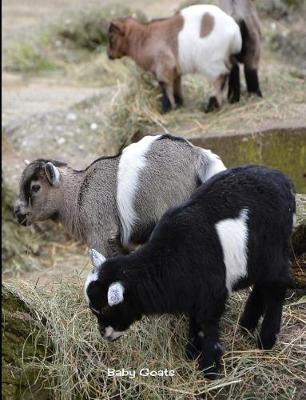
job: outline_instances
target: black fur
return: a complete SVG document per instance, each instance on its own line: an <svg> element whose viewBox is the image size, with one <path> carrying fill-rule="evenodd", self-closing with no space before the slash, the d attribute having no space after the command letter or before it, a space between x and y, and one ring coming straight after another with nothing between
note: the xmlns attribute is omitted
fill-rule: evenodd
<svg viewBox="0 0 306 400"><path fill-rule="evenodd" d="M292 228L295 205L294 189L288 178L279 171L258 166L244 166L224 171L216 175L196 190L189 200L181 205L166 212L155 228L150 239L142 248L127 256L120 256L107 260L100 269L97 281L91 283L87 289L91 306L100 311L97 315L101 333L107 325L119 331L127 329L132 323L143 315L170 313L176 314L183 313L190 316L189 340L186 351L188 358L198 358L200 367L210 379L216 377L219 369L222 350L219 338L219 322L224 310L228 293L225 283L226 273L221 244L216 229L216 223L225 219L238 217L242 210L248 209L247 277L238 282L234 290L253 285L253 290L249 297L241 321L242 326L252 332L257 325L259 317L264 316L258 340L261 348L270 349L274 344L280 328L282 307L289 278L288 243ZM109 307L107 301L107 291L112 282L120 282L124 287L124 300L120 304Z"/></svg>
<svg viewBox="0 0 306 400"><path fill-rule="evenodd" d="M161 103L162 107L162 113L166 113L170 111L171 111L172 107L169 99L166 93L165 86L166 85L162 82L160 82L160 86L162 91L162 99Z"/></svg>
<svg viewBox="0 0 306 400"><path fill-rule="evenodd" d="M245 67L244 66L245 80L246 78L247 89L250 94L255 94L259 97L262 97L262 94L259 85L258 77L258 73L256 69L252 69Z"/></svg>
<svg viewBox="0 0 306 400"><path fill-rule="evenodd" d="M240 75L239 66L236 62L236 64L234 64L230 72L229 78L228 89L228 101L231 103L239 102L240 98Z"/></svg>
<svg viewBox="0 0 306 400"><path fill-rule="evenodd" d="M214 111L220 108L220 106L216 97L215 96L211 96L208 101L208 103L205 108L204 110L206 113Z"/></svg>

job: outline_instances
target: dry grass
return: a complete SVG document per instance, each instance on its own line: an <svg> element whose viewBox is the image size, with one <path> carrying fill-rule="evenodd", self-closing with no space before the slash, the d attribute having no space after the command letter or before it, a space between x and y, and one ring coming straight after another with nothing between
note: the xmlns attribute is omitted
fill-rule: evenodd
<svg viewBox="0 0 306 400"><path fill-rule="evenodd" d="M186 341L186 319L165 316L153 318L146 318L134 325L125 337L111 344L101 341L97 328L95 319L84 302L82 289L83 281L79 274L65 282L59 283L47 288L36 288L24 282L18 282L8 286L10 291L14 292L33 310L42 330L47 334L53 350L51 360L37 360L33 354L33 362L41 369L41 375L45 377L45 387L51 387L55 399L134 399L260 399L264 400L281 399L302 399L306 381L305 341L306 337L306 296L298 301L293 297L287 301L284 311L283 327L278 343L273 351L263 352L256 349L253 337L242 336L238 328L237 323L246 296L244 292L231 297L222 325L225 353L223 359L223 378L215 381L207 381L197 369L196 362L187 362L184 355L184 348ZM175 377L147 377L139 376L140 368L148 368L152 370L175 369ZM111 378L107 376L107 367L118 369L136 369L136 379L125 377Z"/></svg>
<svg viewBox="0 0 306 400"><path fill-rule="evenodd" d="M207 114L203 112L203 107L212 91L208 83L200 76L194 75L184 77L183 87L185 106L167 114L160 114L160 101L161 95L157 84L149 75L145 74L132 64L127 70L126 85L120 85L117 93L113 99L113 107L109 125L115 132L125 132L125 136L132 139L148 133L159 131L174 131L178 134L187 134L191 137L192 133L219 132L229 132L257 130L266 125L275 121L301 119L306 101L306 82L305 77L299 76L294 68L288 68L285 64L269 59L260 72L264 99L249 98L243 89L242 96L240 102L233 105L225 104L220 111Z"/></svg>

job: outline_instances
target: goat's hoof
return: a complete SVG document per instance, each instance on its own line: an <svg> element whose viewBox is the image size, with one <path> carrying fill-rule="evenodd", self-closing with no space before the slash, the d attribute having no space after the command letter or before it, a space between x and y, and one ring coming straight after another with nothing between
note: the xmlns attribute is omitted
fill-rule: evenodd
<svg viewBox="0 0 306 400"><path fill-rule="evenodd" d="M208 363L204 361L199 363L200 369L203 371L204 377L210 380L214 380L219 378L221 375L219 371L220 371L220 360L216 360L212 363Z"/></svg>
<svg viewBox="0 0 306 400"><path fill-rule="evenodd" d="M247 318L242 317L239 322L239 323L241 330L242 333L253 333L257 325L257 321L255 325L254 322L254 321Z"/></svg>
<svg viewBox="0 0 306 400"><path fill-rule="evenodd" d="M273 347L277 339L277 336L275 335L267 335L267 336L260 334L257 340L257 345L259 349L264 350L271 350Z"/></svg>
<svg viewBox="0 0 306 400"><path fill-rule="evenodd" d="M208 103L204 109L204 112L207 113L218 110L220 107L217 98L215 96L211 96L209 99Z"/></svg>
<svg viewBox="0 0 306 400"><path fill-rule="evenodd" d="M183 98L178 96L175 96L176 108L179 108L183 106Z"/></svg>
<svg viewBox="0 0 306 400"><path fill-rule="evenodd" d="M191 360L195 360L200 356L201 352L198 348L194 342L194 341L191 342L189 341L186 346L186 351L185 349L187 359L193 361Z"/></svg>

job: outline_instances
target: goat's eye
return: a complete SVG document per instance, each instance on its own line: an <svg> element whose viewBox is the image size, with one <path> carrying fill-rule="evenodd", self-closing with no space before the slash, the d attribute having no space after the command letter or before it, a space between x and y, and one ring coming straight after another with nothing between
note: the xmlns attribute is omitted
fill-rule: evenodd
<svg viewBox="0 0 306 400"><path fill-rule="evenodd" d="M40 185L35 184L35 185L32 186L31 189L32 192L37 193L40 189Z"/></svg>

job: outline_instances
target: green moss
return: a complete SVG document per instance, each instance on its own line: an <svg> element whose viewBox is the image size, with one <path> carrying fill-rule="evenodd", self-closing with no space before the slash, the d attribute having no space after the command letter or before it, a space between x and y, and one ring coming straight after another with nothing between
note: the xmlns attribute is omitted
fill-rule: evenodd
<svg viewBox="0 0 306 400"><path fill-rule="evenodd" d="M195 144L211 149L219 155L228 167L251 163L260 164L280 169L292 179L298 193L306 193L306 172L305 168L306 150L306 129L296 130L290 129L281 131L271 131L263 134L228 136L209 138L202 137L190 140Z"/></svg>

